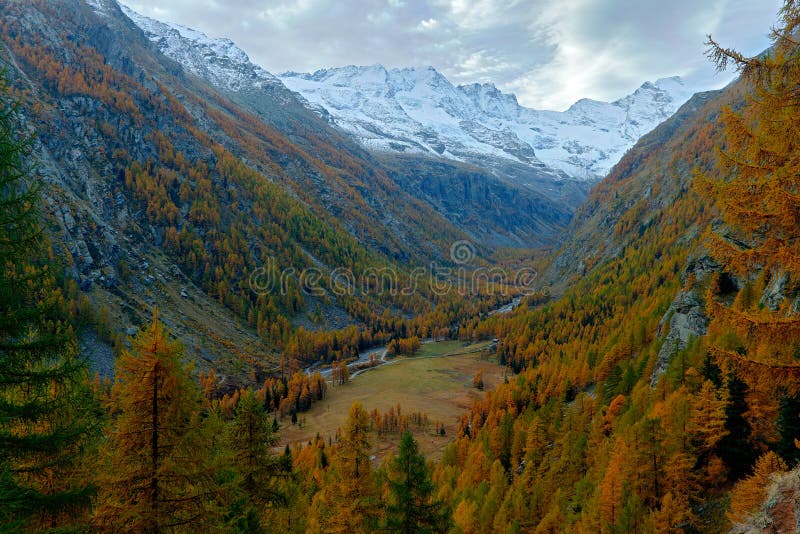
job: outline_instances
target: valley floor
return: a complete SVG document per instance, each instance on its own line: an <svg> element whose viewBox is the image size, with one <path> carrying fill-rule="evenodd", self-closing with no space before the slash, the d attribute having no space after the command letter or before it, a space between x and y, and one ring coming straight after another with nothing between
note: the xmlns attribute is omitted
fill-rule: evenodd
<svg viewBox="0 0 800 534"><path fill-rule="evenodd" d="M318 433L325 438L334 436L337 429L344 424L351 404L358 400L368 412L377 409L383 414L391 407L401 405L403 414L409 415L415 412L425 412L431 424L426 431L412 425L411 429L419 443L421 449L429 458L438 459L444 448L452 439L457 429L459 417L468 411L473 401L485 394L472 386L473 377L477 371L482 371L486 391L503 382L506 369L490 358L488 341L469 345L459 341L444 341L424 344L416 356L396 359L355 376L352 381L344 385L330 387L325 399L316 404L307 412L299 415L299 425L292 425L286 417L282 423L280 448L290 444L307 442ZM378 463L390 450L396 449L400 439L399 432L376 438L373 452ZM434 432L437 420L444 425L446 433L443 437Z"/></svg>

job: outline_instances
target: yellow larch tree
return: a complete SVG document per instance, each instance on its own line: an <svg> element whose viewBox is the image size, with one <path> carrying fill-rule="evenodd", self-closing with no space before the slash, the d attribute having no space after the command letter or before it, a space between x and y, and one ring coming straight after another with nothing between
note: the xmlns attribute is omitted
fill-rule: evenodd
<svg viewBox="0 0 800 534"><path fill-rule="evenodd" d="M314 497L309 520L309 531L331 533L357 533L374 531L379 520L378 495L370 458L372 443L369 433L370 429L369 414L357 400L351 407L332 462L327 474L327 480L322 490Z"/></svg>
<svg viewBox="0 0 800 534"><path fill-rule="evenodd" d="M786 469L786 465L776 453L770 451L759 458L756 462L752 475L739 481L731 492L729 519L734 523L746 521L749 517L766 499L771 476L775 473L780 473Z"/></svg>

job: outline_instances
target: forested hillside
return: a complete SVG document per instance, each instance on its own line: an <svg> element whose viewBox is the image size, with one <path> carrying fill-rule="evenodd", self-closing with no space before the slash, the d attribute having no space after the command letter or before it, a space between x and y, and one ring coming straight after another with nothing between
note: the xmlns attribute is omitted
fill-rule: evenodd
<svg viewBox="0 0 800 534"><path fill-rule="evenodd" d="M257 376L277 366L280 352L290 361L326 361L353 356L360 348L387 339L404 321L383 316L386 310L399 310L407 317L431 312L439 298L424 287L408 296L380 284L406 288L412 268L434 262L448 264L451 243L467 237L428 206L407 194L358 150L298 105L284 106L287 95L264 92L259 109L281 109L271 122L286 129L285 135L262 116L251 114L162 55L113 2L101 2L99 11L78 0L30 2L12 1L2 3L3 56L24 129L36 132L32 157L38 162L36 171L46 184L43 194L55 258L63 259L70 283L89 296L101 324L96 329L119 350L122 334L147 321L154 306L162 308L162 319L172 326L202 367L212 365L244 380L251 372L241 367L255 365ZM332 293L333 271L345 272L359 292ZM449 327L462 304L445 302L437 326ZM313 292L300 273L320 273ZM91 335L96 353L107 354L109 349ZM395 276L390 281L382 273L388 270Z"/></svg>
<svg viewBox="0 0 800 534"><path fill-rule="evenodd" d="M463 419L461 434L437 468L436 478L455 505L455 521L463 531L676 532L721 532L761 511L771 474L795 466L798 460L798 289L795 263L797 252L797 122L798 45L793 36L800 18L796 3L787 1L781 28L774 33L775 46L766 56L748 59L709 40L710 55L722 68L730 63L742 72L742 80L719 93L700 95L639 143L595 189L577 217L561 251L549 261L551 281L568 274L573 282L555 302L520 310L514 316L475 323L473 334L499 336L501 357L520 373L516 380L493 391Z"/></svg>

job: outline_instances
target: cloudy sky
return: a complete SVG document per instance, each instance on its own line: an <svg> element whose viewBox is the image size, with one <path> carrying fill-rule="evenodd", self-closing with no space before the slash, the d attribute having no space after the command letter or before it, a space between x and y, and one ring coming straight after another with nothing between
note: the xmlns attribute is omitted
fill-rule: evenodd
<svg viewBox="0 0 800 534"><path fill-rule="evenodd" d="M327 67L381 63L388 67L432 65L455 83L492 82L504 91L515 93L522 104L535 108L563 109L582 96L610 101L629 93L645 81L673 75L683 76L694 89L718 88L731 79L732 74L717 75L703 54L706 33L748 54L755 54L768 46L767 31L775 22L781 0L157 0L122 0L134 10L154 18L193 27L215 37L230 37L257 63L274 73L290 70L305 72Z"/></svg>

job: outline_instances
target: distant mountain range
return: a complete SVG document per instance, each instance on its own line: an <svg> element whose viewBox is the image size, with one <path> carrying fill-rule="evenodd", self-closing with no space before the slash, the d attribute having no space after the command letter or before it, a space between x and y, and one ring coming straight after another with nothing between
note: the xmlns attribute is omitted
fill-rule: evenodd
<svg viewBox="0 0 800 534"><path fill-rule="evenodd" d="M455 86L432 67L423 68L387 69L380 65L366 67L349 67L321 70L312 74L284 73L278 77L288 88L301 94L311 105L328 113L333 122L352 134L365 146L376 150L430 154L485 166L498 158L539 168L543 164L557 173L563 173L573 179L593 181L603 177L637 140L675 112L693 94L678 76L645 83L633 93L612 103L582 99L563 112L535 110L521 106L514 95L504 93L491 84L474 84Z"/></svg>
<svg viewBox="0 0 800 534"><path fill-rule="evenodd" d="M520 105L513 94L504 93L491 84L454 85L432 67L387 69L381 65L332 68L309 73L286 72L276 76L251 62L246 53L228 39L216 39L184 26L156 21L124 8L125 13L154 41L162 52L193 73L222 88L237 92L245 87L281 84L301 95L308 107L348 133L365 147L376 152L425 155L444 158L495 170L510 163L524 165L539 175L549 175L554 180L568 179L594 181L601 179L638 139L674 113L693 93L679 77L664 78L652 83L647 81L633 93L611 103L582 99L563 112L535 110Z"/></svg>

